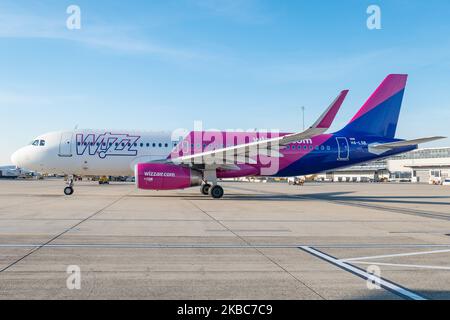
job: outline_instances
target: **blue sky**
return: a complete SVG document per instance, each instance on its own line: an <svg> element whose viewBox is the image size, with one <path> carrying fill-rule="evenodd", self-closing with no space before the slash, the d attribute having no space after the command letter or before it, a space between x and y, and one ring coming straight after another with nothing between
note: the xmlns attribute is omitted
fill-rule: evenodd
<svg viewBox="0 0 450 320"><path fill-rule="evenodd" d="M410 75L397 135L400 139L442 134L450 137L450 2L446 0L417 1L405 0L372 1L356 0L329 1L207 0L116 1L112 0L82 1L78 0L18 1L1 0L0 5L0 105L2 147L0 151L0 164L8 163L11 153L41 133L75 127L154 130L191 129L195 120L203 120L204 128L237 129L260 128L293 131L301 129L300 105L306 106L306 124L312 123L342 89L350 89L350 93L332 128L337 130L348 121L384 77L390 73L406 73ZM366 27L367 7L372 4L380 5L382 15L382 30L370 30ZM67 7L73 3L81 8L81 30L66 29ZM448 139L433 146L450 146Z"/></svg>

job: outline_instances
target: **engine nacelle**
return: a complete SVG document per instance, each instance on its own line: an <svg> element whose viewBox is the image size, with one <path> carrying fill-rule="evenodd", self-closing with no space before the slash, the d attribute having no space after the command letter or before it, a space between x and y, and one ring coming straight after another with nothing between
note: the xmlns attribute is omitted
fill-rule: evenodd
<svg viewBox="0 0 450 320"><path fill-rule="evenodd" d="M201 185L202 181L202 175L201 173L191 169L179 166L168 164L139 163L135 167L135 178L136 184L139 189L152 190L170 190L183 189Z"/></svg>

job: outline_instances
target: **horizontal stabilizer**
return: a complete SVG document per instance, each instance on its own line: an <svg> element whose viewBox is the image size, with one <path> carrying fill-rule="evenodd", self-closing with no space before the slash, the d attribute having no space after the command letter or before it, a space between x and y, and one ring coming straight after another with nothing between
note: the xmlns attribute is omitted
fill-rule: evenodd
<svg viewBox="0 0 450 320"><path fill-rule="evenodd" d="M380 150L391 149L399 148L403 147L419 145L420 144L438 140L443 139L447 138L446 137L438 136L436 137L430 137L411 140L407 140L390 143L379 144L375 145L371 145L371 148Z"/></svg>

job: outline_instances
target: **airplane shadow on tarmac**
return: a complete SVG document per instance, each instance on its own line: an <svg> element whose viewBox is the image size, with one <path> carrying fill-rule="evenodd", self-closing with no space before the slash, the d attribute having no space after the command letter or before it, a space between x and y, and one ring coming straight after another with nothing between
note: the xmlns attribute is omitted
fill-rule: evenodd
<svg viewBox="0 0 450 320"><path fill-rule="evenodd" d="M330 193L322 193L310 194L298 195L301 197L312 199L332 201L342 201L363 202L386 203L411 204L434 205L445 205L450 206L450 202L446 202L426 201L429 200L439 200L445 199L450 201L450 196L385 196L358 196L350 195L354 192L334 192Z"/></svg>
<svg viewBox="0 0 450 320"><path fill-rule="evenodd" d="M379 203L413 204L430 205L437 205L450 206L450 196L358 196L352 195L354 192L331 192L327 193L301 194L271 194L267 193L261 194L226 194L220 201L240 200L251 201L295 201L316 200L337 202L348 202ZM210 201L211 197L191 194L179 194L169 195L165 194L157 195L152 195L130 195L127 197L160 198L179 198L191 200L206 200ZM433 200L441 200L444 199L448 199L448 202L442 202L430 201Z"/></svg>
<svg viewBox="0 0 450 320"><path fill-rule="evenodd" d="M431 205L439 205L450 206L450 201L450 196L357 196L352 192L347 191L345 192L334 192L305 194L270 194L266 193L262 194L241 194L243 195L235 194L230 194L225 196L222 200L245 200L280 201L290 201L313 200L331 201L334 202L349 202L382 203L412 204ZM434 200L449 200L446 202L431 201Z"/></svg>

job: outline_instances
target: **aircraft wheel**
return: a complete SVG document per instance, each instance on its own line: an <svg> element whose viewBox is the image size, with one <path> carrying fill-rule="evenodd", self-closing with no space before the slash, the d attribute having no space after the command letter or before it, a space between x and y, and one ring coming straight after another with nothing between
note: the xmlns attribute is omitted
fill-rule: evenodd
<svg viewBox="0 0 450 320"><path fill-rule="evenodd" d="M223 197L224 193L224 191L222 187L218 185L216 185L212 187L209 192L210 192L211 197L214 199L219 199Z"/></svg>
<svg viewBox="0 0 450 320"><path fill-rule="evenodd" d="M209 184L203 184L201 187L201 193L204 195L208 195L209 193L209 189L210 191L211 185Z"/></svg>
<svg viewBox="0 0 450 320"><path fill-rule="evenodd" d="M74 189L71 187L66 187L64 190L64 194L67 196L69 196L73 194L74 193Z"/></svg>

